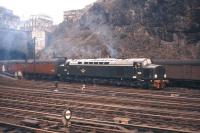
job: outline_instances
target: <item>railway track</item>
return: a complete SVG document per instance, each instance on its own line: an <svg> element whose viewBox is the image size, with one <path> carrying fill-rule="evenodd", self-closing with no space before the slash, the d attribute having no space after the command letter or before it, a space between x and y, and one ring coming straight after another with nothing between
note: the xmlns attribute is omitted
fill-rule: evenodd
<svg viewBox="0 0 200 133"><path fill-rule="evenodd" d="M139 89L135 89L128 87L120 87L106 86L101 85L100 87L98 84L98 88L101 88L97 91L102 93L104 92L109 93L107 92L118 93L124 93L126 94L134 92L134 93L139 92L137 93L149 94L153 94L170 96L171 94L175 94L179 96L186 97L200 97L198 93L200 92L199 90L195 90L182 88L174 88L176 87L167 88L163 91L164 90L149 90ZM41 81L20 80L13 80L11 86L15 86L16 85L20 87L20 86L25 87L33 87L31 86L38 87L49 88L54 86L55 84L51 82ZM83 84L78 83L74 84L76 83L67 84L60 82L58 82L60 87L64 88L68 88L72 86L73 86L73 89L78 89ZM10 79L5 79L0 77L0 84L6 84L10 82ZM97 90L98 89L93 89L94 87L95 86L90 84L86 86L88 87L87 88L92 91L92 90L96 92ZM122 88L123 88L123 92L122 89Z"/></svg>
<svg viewBox="0 0 200 133"><path fill-rule="evenodd" d="M167 128L163 125L164 126L159 128L157 127L144 125L140 125L120 124L111 122L99 121L95 120L78 118L74 117L71 122L71 125L70 130L74 132L78 132L83 133L86 131L105 132L124 133L128 133L135 130L136 131L146 131L165 132L177 132L182 133L189 132L194 133L197 131L185 130L175 129L171 128ZM13 116L15 119L15 123L19 122L17 123L21 123L24 117L24 115L30 119L37 121L37 123L39 123L38 127L33 129L34 130L43 132L47 130L53 132L51 131L58 132L63 132L63 127L61 123L61 115L55 115L50 113L38 112L34 111L17 109L9 108L1 108L2 111L0 115L3 117L6 117L7 120L10 116L13 120ZM8 114L7 112L9 112L9 116ZM21 129L21 125L19 125L20 127ZM16 125L18 125L17 124L13 124Z"/></svg>
<svg viewBox="0 0 200 133"><path fill-rule="evenodd" d="M45 84L41 82L41 84L33 85L31 89L32 84L26 81L19 81L25 83L19 85L20 87L11 87L12 85L4 86L8 83L5 82L1 84L0 80L0 91L2 92L0 95L0 110L6 109L13 109L16 114L24 114L21 116L26 116L30 118L44 118L37 114L40 113L56 115L57 119L60 119L61 113L67 106L71 108L73 112L72 122L74 120L80 119L87 121L91 121L96 122L96 126L93 125L90 127L86 124L84 130L92 129L88 132L111 132L111 128L116 129L112 132L126 132L145 129L148 131L156 131L185 132L199 132L200 114L200 107L198 104L200 100L197 95L193 98L189 98L189 96L177 96L173 97L163 94L163 95L159 92L154 94L153 93L142 95L143 90L136 91L127 89L126 91L121 90L118 87L116 93L112 94L112 89L106 93L104 92L109 88L103 87L103 91L99 91L100 87L89 86L85 92L81 94L80 85L66 85L62 84L57 87L58 91L54 91L55 89L52 83ZM98 128L97 123L106 124L110 123L110 126ZM29 111L31 110L38 113L33 113L30 115L22 113L24 111ZM77 132L79 126L84 125L83 123L79 123L75 129ZM8 114L7 116L12 116L12 112L10 115L8 110L2 116ZM54 119L52 122L57 122L57 125L61 125L59 121ZM119 127L117 128L111 127L114 125ZM15 110L21 110L16 113ZM62 125L58 127L62 129ZM17 82L15 86L19 84Z"/></svg>
<svg viewBox="0 0 200 133"><path fill-rule="evenodd" d="M124 92L122 87L120 91L116 90L112 90L113 88L110 89L113 91L110 91L108 87L106 89L98 86L99 87L89 86L88 88L83 91L90 95L98 95L112 97L127 98L131 98L131 99L135 98L142 99L147 99L163 101L172 103L173 102L179 102L185 103L185 101L189 101L192 103L199 102L199 92L194 92L194 93L191 97L185 96L182 94L175 92L171 93L165 92L168 93L163 95L158 93L160 93L160 91L156 91L152 92L157 94L154 94L148 92L150 91L137 90L135 89L130 91L124 90ZM52 84L48 86L45 85L47 84L42 84L42 86L35 86L29 84L24 87L28 88L32 88L34 87L34 90L39 90L43 89L49 91L55 91L55 89L61 93L66 93L64 92L71 93L81 93L81 85L77 86L71 85L72 86L66 85L65 87L61 86L61 89L59 86L59 89L55 88Z"/></svg>
<svg viewBox="0 0 200 133"><path fill-rule="evenodd" d="M10 125L19 126L19 128L24 127L20 130L24 130L27 128L33 132L50 133L61 132L65 132L65 131L67 128L65 128L62 123L62 116L48 113L33 111L28 110L24 109L20 109L6 108L1 107L2 112L0 114L2 119L9 121L9 118L12 122L14 117L15 118L15 122L11 124L10 122L8 125L9 126ZM121 133L128 133L129 131L124 128L120 126L108 124L98 123L99 122L86 121L82 119L74 118L71 122L71 126L67 129L70 130L72 132L84 133L87 131L95 131L102 132ZM31 123L33 127L28 127L27 123L24 122L27 121L35 121ZM8 124L4 122L0 122L0 126L4 124ZM24 119L24 114L26 117L26 119ZM15 130L17 129L15 128L10 128ZM9 113L9 114L7 113L8 111Z"/></svg>
<svg viewBox="0 0 200 133"><path fill-rule="evenodd" d="M154 95L159 96L157 95L176 97L196 98L200 98L199 92L200 92L199 90L195 90L180 88L168 88L165 90L152 90L136 89L124 87L103 86L101 85L102 86L97 85L97 86L99 89L98 90L94 87L95 86L90 84L88 85L87 86L87 92L92 93L99 93L110 96L108 95L112 94L113 95L119 95L127 97L130 96L134 96L137 94L150 95ZM51 82L39 81L34 81L18 80L16 81L12 81L12 84L9 86L15 86L31 88L33 87L41 89L41 88L46 89L53 89L55 88L55 84ZM80 84L71 83L73 84L66 84L61 82L57 82L59 83L59 89L62 90L66 90L67 88L67 91L80 92L80 87L81 89L82 84L78 83ZM7 84L11 81L3 79L3 81L0 81L0 84L4 84L9 85ZM73 89L72 87L73 85Z"/></svg>
<svg viewBox="0 0 200 133"><path fill-rule="evenodd" d="M98 102L102 100L100 99L104 99L106 105L106 102L118 105L125 105L129 106L130 105L141 106L145 104L146 106L162 108L169 109L176 109L180 108L180 110L185 110L200 111L200 105L198 104L200 101L200 99L196 98L191 98L191 99L179 97L178 98L170 97L163 96L165 97L159 96L146 97L146 95L142 96L140 93L140 96L134 95L134 97L126 98L122 97L110 96L100 96L88 93L86 95L85 93L83 94L79 92L80 93L76 93L68 92L67 94L64 92L58 92L42 90L33 90L35 91L30 93L30 91L33 89L28 89L12 87L6 87L0 86L1 87L1 91L4 92L4 96L7 92L9 96L11 92L14 92L15 93L10 95L16 95L21 94L22 96L24 95L28 95L32 97L37 97L38 95L42 95L43 97L50 98L57 98L62 100L66 99L66 96L70 101L70 98L76 100L76 99L80 99L80 101L85 99L85 100L89 99L90 101L90 97L92 97L94 102L95 101ZM171 99L171 103L170 101Z"/></svg>
<svg viewBox="0 0 200 133"><path fill-rule="evenodd" d="M90 119L93 119L105 121L113 121L114 115L117 114L121 114L117 116L125 116L122 114L126 113L126 117L129 118L133 119L129 121L130 124L147 123L147 125L153 125L153 123L151 123L149 124L150 121L155 123L158 122L166 123L165 121L168 120L167 122L169 125L171 119L171 122L177 122L174 124L178 125L179 122L181 125L185 124L186 125L193 123L192 125L195 126L194 122L195 123L199 123L199 119L195 119L195 114L186 114L182 115L182 117L169 117L168 115L168 117L161 115L157 114L155 115L149 114L149 113L148 109L145 114L145 112L141 113L137 112L134 112L134 114L130 112L124 112L125 109L120 111L113 110L117 108L115 107L107 107L107 109L103 109L99 108L102 106L96 106L96 108L95 108L90 105L90 107L82 106L83 107L72 106L71 108L76 116L79 117ZM64 110L66 106L60 105L48 104L48 105L44 103L40 104L36 102L25 102L13 100L8 101L4 100L6 101L0 103L2 107L6 107L18 109L23 109L32 110L34 107L34 110L41 111L43 111L55 114L61 114L63 110ZM95 116L93 115L93 113L94 111L97 116ZM140 117L145 117L145 119L144 120ZM187 119L187 122L182 122L183 120L186 121ZM183 116L187 116L187 118L184 118ZM140 121L145 121L146 119L146 122L142 122ZM191 117L189 118L188 119L188 115ZM198 124L195 125L198 127ZM85 113L82 112L84 111Z"/></svg>

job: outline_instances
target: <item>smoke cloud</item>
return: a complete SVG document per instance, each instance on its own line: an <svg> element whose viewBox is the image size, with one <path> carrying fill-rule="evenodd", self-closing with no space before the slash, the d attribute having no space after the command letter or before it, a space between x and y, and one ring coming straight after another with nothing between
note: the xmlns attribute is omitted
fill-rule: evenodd
<svg viewBox="0 0 200 133"><path fill-rule="evenodd" d="M9 57L9 53L13 51L15 51L17 53L27 54L27 44L29 40L30 40L27 32L14 30L4 29L0 29L0 49L1 51L5 50L8 55L5 56ZM0 53L3 54L3 53L4 52ZM3 56L2 54L1 56Z"/></svg>

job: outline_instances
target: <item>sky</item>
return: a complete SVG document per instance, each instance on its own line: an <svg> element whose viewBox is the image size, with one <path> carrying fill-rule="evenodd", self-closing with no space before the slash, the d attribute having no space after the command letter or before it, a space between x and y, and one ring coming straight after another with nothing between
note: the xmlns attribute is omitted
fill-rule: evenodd
<svg viewBox="0 0 200 133"><path fill-rule="evenodd" d="M63 11L83 8L87 5L92 3L97 0L0 0L0 6L2 6L11 10L13 10L13 12L14 14L19 16L22 20L28 19L30 15L43 14L51 16L53 18L54 24L57 24L62 22L63 18Z"/></svg>

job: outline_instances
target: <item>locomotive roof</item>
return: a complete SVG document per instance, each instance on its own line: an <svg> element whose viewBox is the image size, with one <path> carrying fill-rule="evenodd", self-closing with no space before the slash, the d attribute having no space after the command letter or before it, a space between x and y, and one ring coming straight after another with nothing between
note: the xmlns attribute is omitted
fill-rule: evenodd
<svg viewBox="0 0 200 133"><path fill-rule="evenodd" d="M151 60L147 58L136 58L124 59L108 58L98 58L96 59L68 59L67 62L69 62L70 65L75 65L87 63L97 63L104 62L102 63L109 65L107 64L112 65L133 65L134 62L138 63L142 63L142 65L144 65L151 64Z"/></svg>

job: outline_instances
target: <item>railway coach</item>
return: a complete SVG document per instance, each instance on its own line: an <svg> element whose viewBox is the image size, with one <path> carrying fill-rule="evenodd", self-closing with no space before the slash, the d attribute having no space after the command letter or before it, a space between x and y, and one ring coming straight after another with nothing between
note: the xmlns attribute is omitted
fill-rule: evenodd
<svg viewBox="0 0 200 133"><path fill-rule="evenodd" d="M160 65L152 64L150 59L144 58L123 59L107 58L101 58L97 59L69 59L63 64L59 65L57 73L58 73L58 76L61 80L82 82L101 83L110 84L123 85L141 87L150 88L148 87L163 88L165 85L165 81L166 75L164 67Z"/></svg>
<svg viewBox="0 0 200 133"><path fill-rule="evenodd" d="M164 66L166 70L167 78L169 81L169 85L174 86L187 87L200 88L200 60L153 60L154 63L159 64Z"/></svg>

